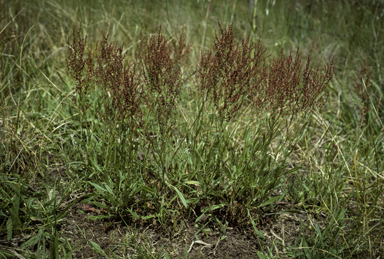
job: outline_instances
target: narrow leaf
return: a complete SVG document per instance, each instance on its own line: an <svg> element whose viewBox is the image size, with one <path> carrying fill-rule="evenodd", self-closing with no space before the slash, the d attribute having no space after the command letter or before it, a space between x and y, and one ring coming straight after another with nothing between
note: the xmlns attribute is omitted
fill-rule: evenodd
<svg viewBox="0 0 384 259"><path fill-rule="evenodd" d="M188 208L187 202L186 201L182 193L174 186L171 186L174 188L178 195L183 205L187 208Z"/></svg>
<svg viewBox="0 0 384 259"><path fill-rule="evenodd" d="M7 240L10 241L12 237L13 231L13 222L11 216L7 221L6 225L7 229Z"/></svg>
<svg viewBox="0 0 384 259"><path fill-rule="evenodd" d="M102 187L101 186L96 184L89 181L87 182L92 185L101 193L103 193L107 191Z"/></svg>
<svg viewBox="0 0 384 259"><path fill-rule="evenodd" d="M157 216L153 215L149 215L141 218L143 219L141 220L146 220L149 219L154 218Z"/></svg>
<svg viewBox="0 0 384 259"><path fill-rule="evenodd" d="M98 244L92 241L90 241L91 244L94 250L96 250L96 251L104 256L107 256L103 250L102 250Z"/></svg>
<svg viewBox="0 0 384 259"><path fill-rule="evenodd" d="M112 189L105 183L104 184L106 189L114 198L115 196L115 194L114 194Z"/></svg>
<svg viewBox="0 0 384 259"><path fill-rule="evenodd" d="M275 213L272 214L295 214L301 213L301 211L299 210L288 210L284 211L280 211ZM267 215L273 215L271 214L269 214Z"/></svg>
<svg viewBox="0 0 384 259"><path fill-rule="evenodd" d="M42 229L40 229L37 235L34 236L28 240L20 246L20 249L23 249L34 245L38 243L40 240L43 234L44 230Z"/></svg>
<svg viewBox="0 0 384 259"><path fill-rule="evenodd" d="M267 201L268 202L263 203L257 207L259 208L263 207L278 201L280 198L280 196L276 196L272 198Z"/></svg>
<svg viewBox="0 0 384 259"><path fill-rule="evenodd" d="M249 209L246 211L248 212L248 216L250 219L254 229L255 233L261 237L261 238L265 239L265 237L263 233L256 228L256 225L250 213Z"/></svg>

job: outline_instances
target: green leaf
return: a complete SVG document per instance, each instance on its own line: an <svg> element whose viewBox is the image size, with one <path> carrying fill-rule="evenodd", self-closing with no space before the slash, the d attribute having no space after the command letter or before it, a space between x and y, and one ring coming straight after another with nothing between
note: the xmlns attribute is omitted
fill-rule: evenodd
<svg viewBox="0 0 384 259"><path fill-rule="evenodd" d="M52 202L53 204L56 200L56 197L55 196L53 197L44 203L43 204L44 208L45 207L52 205Z"/></svg>
<svg viewBox="0 0 384 259"><path fill-rule="evenodd" d="M295 167L291 169L284 173L282 174L285 175L291 174L299 170L300 169L302 168L300 167Z"/></svg>
<svg viewBox="0 0 384 259"><path fill-rule="evenodd" d="M187 208L188 208L188 207L187 203L182 193L174 186L172 186L175 190L180 198L181 201L183 205Z"/></svg>
<svg viewBox="0 0 384 259"><path fill-rule="evenodd" d="M40 240L44 232L44 229L40 229L37 235L34 236L28 240L20 246L20 249L23 249L34 245L37 244Z"/></svg>
<svg viewBox="0 0 384 259"><path fill-rule="evenodd" d="M220 204L218 205L214 205L207 207L202 210L202 213L204 213L208 211L213 211L217 209L225 207L225 206L224 204Z"/></svg>
<svg viewBox="0 0 384 259"><path fill-rule="evenodd" d="M203 212L195 221L196 223L200 221L200 219L204 217L205 215Z"/></svg>
<svg viewBox="0 0 384 259"><path fill-rule="evenodd" d="M103 173L103 172L97 163L96 158L95 156L94 160L91 160L93 166L101 173Z"/></svg>
<svg viewBox="0 0 384 259"><path fill-rule="evenodd" d="M265 215L280 214L297 214L302 212L299 210L287 210L285 211L280 211L275 213L267 214Z"/></svg>
<svg viewBox="0 0 384 259"><path fill-rule="evenodd" d="M259 251L257 251L257 256L258 254L259 259L268 259L268 257L264 255Z"/></svg>
<svg viewBox="0 0 384 259"><path fill-rule="evenodd" d="M7 221L6 225L7 229L7 240L10 241L12 237L13 231L13 222L11 216Z"/></svg>
<svg viewBox="0 0 384 259"><path fill-rule="evenodd" d="M106 205L96 201L93 201L92 204L100 208L108 209L110 207Z"/></svg>
<svg viewBox="0 0 384 259"><path fill-rule="evenodd" d="M106 189L114 198L115 196L115 194L114 194L112 189L105 183L104 184Z"/></svg>
<svg viewBox="0 0 384 259"><path fill-rule="evenodd" d="M252 223L255 233L260 236L260 237L265 239L265 237L263 233L256 228L256 224L252 221Z"/></svg>
<svg viewBox="0 0 384 259"><path fill-rule="evenodd" d="M88 182L88 183L95 187L100 193L103 193L107 191L102 187L96 184L89 181Z"/></svg>
<svg viewBox="0 0 384 259"><path fill-rule="evenodd" d="M134 219L141 219L141 217L136 213L132 210L128 208L127 209L131 214Z"/></svg>
<svg viewBox="0 0 384 259"><path fill-rule="evenodd" d="M143 217L142 220L146 220L149 219L154 218L157 216L153 215L150 215Z"/></svg>
<svg viewBox="0 0 384 259"><path fill-rule="evenodd" d="M287 192L287 189L282 195L278 196L276 196L268 200L267 202L263 203L257 207L259 208L269 205L273 203L281 201L283 199Z"/></svg>
<svg viewBox="0 0 384 259"><path fill-rule="evenodd" d="M140 189L155 195L157 193L155 191L147 186L142 185L141 187L140 185Z"/></svg>
<svg viewBox="0 0 384 259"><path fill-rule="evenodd" d="M50 247L52 247L52 254L53 254L55 259L59 259L59 253L58 249L59 251L58 247L59 249L58 235L57 231L55 228L54 239L54 245Z"/></svg>
<svg viewBox="0 0 384 259"><path fill-rule="evenodd" d="M98 253L102 254L102 255L107 257L106 253L102 250L98 244L92 241L90 241L91 245L95 251L96 250Z"/></svg>
<svg viewBox="0 0 384 259"><path fill-rule="evenodd" d="M200 182L196 181L187 181L184 183L193 185L197 186L200 186Z"/></svg>
<svg viewBox="0 0 384 259"><path fill-rule="evenodd" d="M194 198L190 199L186 199L187 204L192 203L192 204L196 204L201 200L198 198Z"/></svg>
<svg viewBox="0 0 384 259"><path fill-rule="evenodd" d="M257 207L259 208L269 205L275 202L277 202L277 201L280 197L281 196L276 196L272 198L267 201L268 202L263 203Z"/></svg>
<svg viewBox="0 0 384 259"><path fill-rule="evenodd" d="M249 218L250 218L252 224L254 229L255 233L261 237L261 238L265 239L265 237L263 233L256 228L256 225L250 213L249 209L247 209Z"/></svg>

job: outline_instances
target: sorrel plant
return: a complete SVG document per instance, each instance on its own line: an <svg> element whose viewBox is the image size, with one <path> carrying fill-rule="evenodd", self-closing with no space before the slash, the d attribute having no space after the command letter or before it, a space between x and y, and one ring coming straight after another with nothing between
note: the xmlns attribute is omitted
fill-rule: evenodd
<svg viewBox="0 0 384 259"><path fill-rule="evenodd" d="M178 215L186 208L202 207L199 218L212 215L213 211L222 211L230 222L243 222L244 217L252 219L253 211L281 200L286 193L272 198L273 191L280 187L284 176L299 168L287 169L286 160L305 131L305 121L310 112L323 105L327 97L326 88L333 75L333 60L322 70L311 68L309 56L304 67L297 49L295 57L282 51L279 57L265 56L266 50L260 40L255 43L248 38L237 44L232 26L224 29L219 22L219 33L215 36L214 49L201 55L201 61L189 77L183 77L181 67L188 58L189 48L182 34L173 44L159 32L148 38L142 37L135 54L136 59L131 58L127 61L128 51L124 51L122 46L108 42L108 35L92 50L86 52L86 38L81 38L80 31L74 32L67 56L68 69L76 84L74 100L80 111L80 116L84 122L94 115L94 122L82 124L86 137L81 146L87 157L87 166L95 171L108 171L104 180L105 187L93 185L105 191L103 195L115 195L113 207L120 212L127 211L134 217L140 216L128 206L138 200L145 202L162 199L162 204L152 203L153 216L165 224L167 216L162 214L161 206L168 206L177 200L181 201L181 210L173 212ZM194 76L193 87L190 91L196 109L191 120L183 124L178 121L177 105L185 95L181 94L185 81ZM250 119L241 132L241 143L236 144L235 133L244 116ZM290 133L293 122L299 120L300 129ZM96 134L106 136L97 140ZM96 173L90 173L87 177L94 177ZM96 149L100 151L94 155Z"/></svg>

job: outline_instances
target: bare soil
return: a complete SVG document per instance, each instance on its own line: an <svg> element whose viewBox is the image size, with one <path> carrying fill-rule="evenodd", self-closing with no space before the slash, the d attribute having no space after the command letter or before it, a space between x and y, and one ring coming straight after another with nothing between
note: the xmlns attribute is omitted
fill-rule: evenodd
<svg viewBox="0 0 384 259"><path fill-rule="evenodd" d="M277 247L279 251L273 251L274 254L279 253L284 254L284 247L293 246L301 230L300 221L304 227L318 222L320 226L325 218L320 215L317 220L313 215L308 215L304 212L292 214L273 215L262 217L264 222L259 221L258 228L264 235L265 239L255 234L253 228L243 229L228 227L225 234L215 229L214 225L207 225L205 229L210 229L204 233L195 234L199 229L194 226L194 222L184 222L178 225L183 226L175 233L165 232L156 222L149 224L145 222L138 222L134 225L127 225L125 219L120 219L101 221L94 221L89 219L90 215L98 216L101 211L80 202L69 209L66 224L61 227L61 236L65 236L76 250L73 258L105 258L92 248L90 241L97 243L107 254L114 254L122 258L132 258L137 251L135 246L139 246L143 250L153 253L160 251L167 253L173 258L184 258L186 250L189 258L257 258L257 251L268 251L268 248ZM283 211L292 209L293 205L283 204L278 209Z"/></svg>

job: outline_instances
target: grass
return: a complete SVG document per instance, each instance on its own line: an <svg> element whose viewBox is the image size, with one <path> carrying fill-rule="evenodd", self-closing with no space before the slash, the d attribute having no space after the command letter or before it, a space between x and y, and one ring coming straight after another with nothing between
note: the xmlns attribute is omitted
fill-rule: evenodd
<svg viewBox="0 0 384 259"><path fill-rule="evenodd" d="M383 89L383 1L255 1L257 6L249 6L247 1L117 1L112 3L100 1L74 2L42 1L0 2L4 11L0 20L0 222L0 257L5 258L85 258L98 256L105 258L182 258L215 256L219 258L378 258L383 252ZM310 55L310 67L306 67Z"/></svg>

